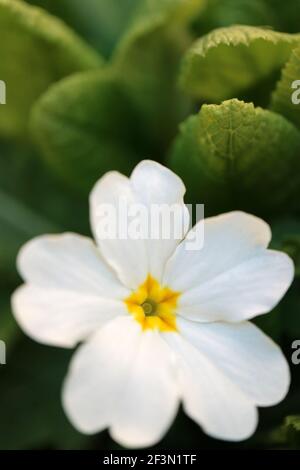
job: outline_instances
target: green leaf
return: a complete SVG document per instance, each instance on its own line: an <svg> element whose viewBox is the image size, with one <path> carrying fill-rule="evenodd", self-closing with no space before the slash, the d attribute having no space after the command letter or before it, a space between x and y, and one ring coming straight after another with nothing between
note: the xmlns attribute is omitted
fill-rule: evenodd
<svg viewBox="0 0 300 470"><path fill-rule="evenodd" d="M30 0L29 3L41 6L62 19L82 36L102 54L109 56L118 41L126 29L133 16L136 7L140 0L85 0L84 2L81 0Z"/></svg>
<svg viewBox="0 0 300 470"><path fill-rule="evenodd" d="M215 30L195 42L185 55L182 65L180 80L181 85L185 92L204 101L217 102L234 97L250 94L255 87L257 96L259 87L266 88L272 91L272 83L276 82L277 76L283 66L288 60L292 50L300 42L300 35L291 35L261 28L246 26L233 26Z"/></svg>
<svg viewBox="0 0 300 470"><path fill-rule="evenodd" d="M25 136L27 129L28 113L33 103L48 87L52 83L73 72L97 67L103 63L99 55L87 45L63 23L48 14L44 11L16 0L0 0L0 54L1 60L0 77L6 84L6 105L0 105L0 134L7 137Z"/></svg>
<svg viewBox="0 0 300 470"><path fill-rule="evenodd" d="M61 175L73 185L86 190L90 190L93 183L105 172L109 170L117 170L128 174L143 154L139 150L139 120L136 116L131 104L111 70L106 69L101 71L83 73L67 78L51 87L36 104L33 110L31 126L33 134L45 157L50 165Z"/></svg>
<svg viewBox="0 0 300 470"><path fill-rule="evenodd" d="M144 128L148 131L149 139L156 143L159 149L164 149L175 134L178 124L188 113L190 109L190 101L177 89L177 76L180 59L191 40L188 31L187 25L201 9L204 4L203 0L143 0L136 15L123 38L116 49L113 59L113 65L119 78L137 109L143 122Z"/></svg>
<svg viewBox="0 0 300 470"><path fill-rule="evenodd" d="M277 83L276 89L272 95L271 105L271 109L285 116L299 128L300 128L300 104L294 104L292 100L292 94L297 91L292 86L293 82L300 79L300 46L293 50L289 60L286 64L282 71L281 79ZM298 99L299 97L299 91L298 93Z"/></svg>
<svg viewBox="0 0 300 470"><path fill-rule="evenodd" d="M300 132L283 117L274 113L234 99L225 102L220 105L203 105L198 115L190 117L182 124L180 133L173 146L168 159L171 168L183 178L189 191L189 201L205 203L205 210L209 213L235 209L242 209L263 215L291 211L299 205L300 175Z"/></svg>
<svg viewBox="0 0 300 470"><path fill-rule="evenodd" d="M286 1L278 0L263 0L266 5L272 12L277 22L273 25L280 31L286 31L292 33L299 33L299 18L300 4L300 0L284 0ZM266 23L270 25L270 22Z"/></svg>
<svg viewBox="0 0 300 470"><path fill-rule="evenodd" d="M255 26L267 25L275 30L284 32L293 33L299 32L299 20L300 0L225 0L207 0L205 11L196 22L195 26L195 30L200 36L216 28L240 24Z"/></svg>
<svg viewBox="0 0 300 470"><path fill-rule="evenodd" d="M225 0L207 0L206 7L204 12L195 23L194 28L198 35L200 36L209 32L214 29L238 24L242 24L254 26L268 25L273 27L278 30L283 31L279 26L278 16L274 6L269 5L267 1L263 0ZM286 5L287 1L283 4ZM274 3L274 0L270 1Z"/></svg>

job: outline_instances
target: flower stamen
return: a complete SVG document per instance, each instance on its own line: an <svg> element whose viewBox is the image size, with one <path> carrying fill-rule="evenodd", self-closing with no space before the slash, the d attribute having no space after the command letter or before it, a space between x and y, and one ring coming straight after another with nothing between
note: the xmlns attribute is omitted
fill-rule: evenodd
<svg viewBox="0 0 300 470"><path fill-rule="evenodd" d="M149 274L146 280L138 289L131 294L125 301L128 310L141 325L143 329L158 329L161 331L176 331L176 311L177 301L180 294L165 286L161 286L157 280L150 275Z"/></svg>
<svg viewBox="0 0 300 470"><path fill-rule="evenodd" d="M146 299L146 300L142 305L142 307L146 316L148 316L155 315L156 313L157 308L157 304L153 301L150 299Z"/></svg>

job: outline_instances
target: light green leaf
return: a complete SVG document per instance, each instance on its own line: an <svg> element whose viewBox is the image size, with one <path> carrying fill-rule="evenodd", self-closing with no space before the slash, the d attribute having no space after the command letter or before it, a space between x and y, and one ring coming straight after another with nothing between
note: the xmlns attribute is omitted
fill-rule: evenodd
<svg viewBox="0 0 300 470"><path fill-rule="evenodd" d="M61 175L73 185L86 190L90 190L93 183L105 172L109 170L118 170L123 173L128 173L143 155L139 150L139 121L130 103L111 70L82 73L65 79L51 87L41 98L33 108L31 127L35 138L49 164Z"/></svg>
<svg viewBox="0 0 300 470"><path fill-rule="evenodd" d="M297 88L292 88L293 83L298 80L300 80L300 46L292 51L290 58L283 69L280 81L278 82L275 90L272 96L271 109L285 116L299 128L300 128L300 104L293 103L292 96L296 91L297 95L297 103L299 100L299 92L297 92ZM299 81L298 88L299 88Z"/></svg>
<svg viewBox="0 0 300 470"><path fill-rule="evenodd" d="M268 83L267 89L272 90L269 83L274 84L281 69L288 60L292 50L300 41L300 35L292 35L261 28L246 26L233 26L215 30L196 41L186 54L183 60L180 81L181 85L185 92L202 100L217 102L237 96L251 94L252 89L261 87L265 89ZM260 92L256 89L256 95Z"/></svg>
<svg viewBox="0 0 300 470"><path fill-rule="evenodd" d="M267 214L291 211L299 204L300 178L300 132L283 117L274 113L234 99L218 105L204 105L198 115L193 116L183 123L180 134L176 140L169 157L169 163L172 169L181 175L190 191L189 196L190 200L205 203L207 213L233 209L244 209L260 214Z"/></svg>
<svg viewBox="0 0 300 470"><path fill-rule="evenodd" d="M48 87L51 83L73 72L98 67L102 62L100 56L87 45L62 22L38 8L32 7L17 0L0 0L0 79L5 81L7 93L6 104L0 106L0 134L9 137L22 136L26 135L29 110L35 101Z"/></svg>
<svg viewBox="0 0 300 470"><path fill-rule="evenodd" d="M201 9L204 4L203 0L143 0L127 32L116 49L113 59L113 65L123 85L140 114L144 127L148 132L150 138L156 143L160 150L168 145L170 138L174 136L178 124L187 114L190 109L190 102L177 88L177 76L180 59L184 51L190 43L191 39L189 35L187 26L189 22Z"/></svg>

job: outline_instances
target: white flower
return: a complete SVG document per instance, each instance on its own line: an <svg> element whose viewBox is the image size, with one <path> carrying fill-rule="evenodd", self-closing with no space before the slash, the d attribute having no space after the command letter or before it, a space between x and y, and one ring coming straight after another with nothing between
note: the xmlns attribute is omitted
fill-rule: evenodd
<svg viewBox="0 0 300 470"><path fill-rule="evenodd" d="M22 247L18 259L18 269L26 283L13 294L13 309L18 322L27 334L39 342L62 347L73 347L82 341L73 358L63 389L63 403L65 411L76 428L85 433L93 433L109 428L111 436L122 445L131 447L148 446L157 442L169 428L182 401L185 412L211 436L227 440L240 440L250 437L257 425L257 406L270 406L282 400L287 392L290 380L287 362L277 345L248 320L271 310L286 292L293 278L293 263L286 254L267 249L271 236L269 225L256 217L239 211L205 219L205 246L199 251L186 251L184 239L179 245L177 240L139 240L97 239L97 206L104 203L116 204L120 196L130 203L182 204L183 209L184 184L174 173L155 162L145 161L136 166L130 179L116 172L107 173L95 186L90 197L91 224L96 240L96 246L90 239L73 234L39 236ZM197 223L193 230L200 230Z"/></svg>

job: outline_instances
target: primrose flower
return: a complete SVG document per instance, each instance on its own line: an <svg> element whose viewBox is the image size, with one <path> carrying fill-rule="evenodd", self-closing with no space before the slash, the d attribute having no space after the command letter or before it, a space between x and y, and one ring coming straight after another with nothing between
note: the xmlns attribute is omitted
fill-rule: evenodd
<svg viewBox="0 0 300 470"><path fill-rule="evenodd" d="M81 343L75 353L64 384L62 398L65 411L74 426L83 433L95 433L108 428L113 439L127 447L150 446L159 441L169 428L181 402L185 411L210 436L226 440L240 440L248 438L255 430L258 420L257 407L274 405L283 399L288 390L290 378L288 365L279 347L248 320L271 310L283 296L292 282L294 270L292 261L286 254L267 249L271 236L270 227L259 218L242 212L233 212L204 219L204 246L198 250L187 250L188 237L178 241L173 235L169 239L109 238L98 235L99 209L103 204L117 208L120 198L125 199L130 207L138 202L149 208L153 204L177 204L182 210L178 212L182 220L188 216L183 199L185 188L180 178L168 169L153 161L142 161L134 170L130 179L116 172L107 173L96 184L90 196L91 225L96 242L77 234L47 235L38 237L27 243L20 251L17 262L19 271L25 282L13 295L12 304L16 319L27 334L41 343L68 348ZM194 234L203 227L201 220L191 229Z"/></svg>

